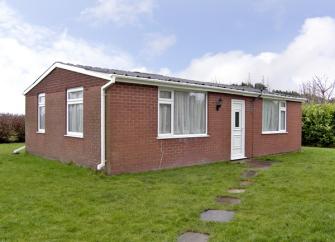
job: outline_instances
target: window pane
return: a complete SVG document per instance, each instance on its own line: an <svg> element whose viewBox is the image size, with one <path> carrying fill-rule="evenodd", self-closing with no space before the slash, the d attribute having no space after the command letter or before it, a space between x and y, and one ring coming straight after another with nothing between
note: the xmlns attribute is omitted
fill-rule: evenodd
<svg viewBox="0 0 335 242"><path fill-rule="evenodd" d="M171 105L169 104L160 104L159 111L159 122L160 120L159 127L159 133L162 134L167 134L171 133Z"/></svg>
<svg viewBox="0 0 335 242"><path fill-rule="evenodd" d="M45 128L45 107L43 106L41 107L39 107L39 128L40 130L44 130Z"/></svg>
<svg viewBox="0 0 335 242"><path fill-rule="evenodd" d="M83 104L69 104L68 107L68 131L71 132L78 132L82 133L83 131Z"/></svg>
<svg viewBox="0 0 335 242"><path fill-rule="evenodd" d="M280 107L286 108L284 107L286 107L286 103L284 102L280 102Z"/></svg>
<svg viewBox="0 0 335 242"><path fill-rule="evenodd" d="M175 91L174 98L174 134L204 134L206 131L206 93L199 93L185 92Z"/></svg>
<svg viewBox="0 0 335 242"><path fill-rule="evenodd" d="M263 131L278 131L279 129L279 103L278 101L270 100L263 100Z"/></svg>
<svg viewBox="0 0 335 242"><path fill-rule="evenodd" d="M167 99L171 99L172 95L173 94L169 91L160 91L160 95L159 93L160 98Z"/></svg>
<svg viewBox="0 0 335 242"><path fill-rule="evenodd" d="M235 128L239 128L240 127L240 123L239 125L240 121L240 113L239 112L235 112Z"/></svg>
<svg viewBox="0 0 335 242"><path fill-rule="evenodd" d="M286 118L286 112L285 111L281 111L281 117L280 115L281 121L281 125L280 130L286 130L286 122L285 124Z"/></svg>
<svg viewBox="0 0 335 242"><path fill-rule="evenodd" d="M41 95L38 97L39 101L38 100L39 104L45 104L45 96L43 95L44 96Z"/></svg>
<svg viewBox="0 0 335 242"><path fill-rule="evenodd" d="M83 91L76 91L74 92L69 92L68 95L68 99L78 99L83 98Z"/></svg>

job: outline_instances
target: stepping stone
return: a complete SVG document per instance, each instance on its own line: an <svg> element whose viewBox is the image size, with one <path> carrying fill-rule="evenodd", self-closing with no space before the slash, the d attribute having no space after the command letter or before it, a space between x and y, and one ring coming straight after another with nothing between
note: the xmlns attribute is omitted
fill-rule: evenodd
<svg viewBox="0 0 335 242"><path fill-rule="evenodd" d="M219 210L208 210L204 212L200 215L201 220L209 222L228 222L232 220L234 216L235 212L231 211Z"/></svg>
<svg viewBox="0 0 335 242"><path fill-rule="evenodd" d="M246 162L249 167L259 169L267 169L271 167L272 163L271 163L268 161L262 161L256 160L250 159L252 160L247 160Z"/></svg>
<svg viewBox="0 0 335 242"><path fill-rule="evenodd" d="M242 186L248 186L253 184L253 182L251 181L245 180L247 181L242 181L240 182L240 186L244 187Z"/></svg>
<svg viewBox="0 0 335 242"><path fill-rule="evenodd" d="M221 196L217 198L217 202L220 203L225 204L229 204L233 205L240 204L240 199L236 198L237 197L225 196Z"/></svg>
<svg viewBox="0 0 335 242"><path fill-rule="evenodd" d="M245 189L229 189L228 192L233 194L244 193L245 191Z"/></svg>
<svg viewBox="0 0 335 242"><path fill-rule="evenodd" d="M206 234L191 232L187 232L183 234L178 238L178 242L207 242L209 236Z"/></svg>
<svg viewBox="0 0 335 242"><path fill-rule="evenodd" d="M241 178L251 178L257 176L257 172L254 170L246 170L241 176Z"/></svg>

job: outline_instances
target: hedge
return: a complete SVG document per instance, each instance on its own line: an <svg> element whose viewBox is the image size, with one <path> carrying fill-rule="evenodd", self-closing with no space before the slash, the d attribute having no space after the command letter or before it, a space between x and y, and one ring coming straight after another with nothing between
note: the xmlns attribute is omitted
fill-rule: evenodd
<svg viewBox="0 0 335 242"><path fill-rule="evenodd" d="M303 145L307 145L325 147L335 147L335 104L307 104L303 106L303 115L302 119L303 123L302 132L302 141Z"/></svg>
<svg viewBox="0 0 335 242"><path fill-rule="evenodd" d="M0 113L0 143L19 142L24 142L25 140L25 122L24 115L8 114Z"/></svg>

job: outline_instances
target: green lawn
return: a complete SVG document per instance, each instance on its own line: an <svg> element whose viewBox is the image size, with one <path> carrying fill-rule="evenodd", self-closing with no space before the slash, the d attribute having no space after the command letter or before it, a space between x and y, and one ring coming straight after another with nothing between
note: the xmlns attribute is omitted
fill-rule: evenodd
<svg viewBox="0 0 335 242"><path fill-rule="evenodd" d="M335 235L335 149L304 148L302 152L270 157L278 161L268 170L263 171L254 179L255 183L248 188L246 193L238 195L242 201L240 205L230 206L220 205L215 202L216 196L227 194L227 188L238 186L241 172L245 169L245 165L231 164L223 162L207 165L155 172L109 177L90 170L43 159L26 154L12 155L11 151L21 144L0 145L0 241L121 241L130 242L175 241L179 234L190 230L209 233L211 241L334 241ZM208 223L199 221L199 214L207 208L237 210L236 218L230 223Z"/></svg>

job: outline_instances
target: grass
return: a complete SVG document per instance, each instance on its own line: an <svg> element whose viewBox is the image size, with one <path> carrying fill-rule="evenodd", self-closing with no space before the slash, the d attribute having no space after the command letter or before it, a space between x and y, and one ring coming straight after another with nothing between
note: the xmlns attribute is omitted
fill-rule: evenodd
<svg viewBox="0 0 335 242"><path fill-rule="evenodd" d="M0 241L125 241L129 242L144 241L175 241L179 234L189 230L210 233L210 241L332 241L335 237L335 149L304 148L302 152L269 157L278 161L269 170L263 171L254 179L255 183L248 188L246 193L238 195L243 201L240 205L229 206L217 204L214 199L219 195L225 195L228 188L238 186L241 172L245 169L244 165L233 164L222 162L214 164L148 173L122 175L111 177L83 168L67 165L26 154L14 155L9 153L21 144L0 145ZM199 221L199 214L207 208L237 210L236 218L230 223L208 223Z"/></svg>

